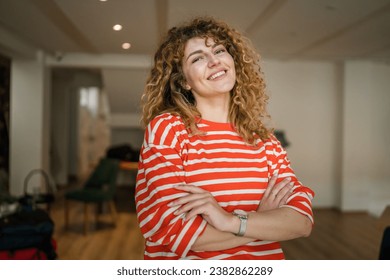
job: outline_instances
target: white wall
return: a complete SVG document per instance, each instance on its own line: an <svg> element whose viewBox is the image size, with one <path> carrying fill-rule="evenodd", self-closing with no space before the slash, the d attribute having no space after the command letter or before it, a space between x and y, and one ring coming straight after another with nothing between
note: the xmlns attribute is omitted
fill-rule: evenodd
<svg viewBox="0 0 390 280"><path fill-rule="evenodd" d="M337 205L337 195L340 185L337 168L340 161L340 156L337 152L341 142L339 125L341 112L339 104L341 100L339 81L339 66L333 63L321 62L296 62L264 61L263 70L267 85L267 90L270 96L269 105L269 112L272 118L274 128L284 130L290 145L287 150L293 168L301 182L314 190L316 195L313 202L314 206L327 207Z"/></svg>
<svg viewBox="0 0 390 280"><path fill-rule="evenodd" d="M317 207L337 207L344 211L367 211L374 215L379 216L386 206L390 204L390 65L364 61L348 61L343 64L326 62L265 61L263 67L270 97L269 109L275 128L285 130L287 138L292 145L286 149L299 179L314 190L316 194L313 205Z"/></svg>
<svg viewBox="0 0 390 280"><path fill-rule="evenodd" d="M380 64L372 64L372 78L373 82L372 95L373 100L372 105L374 111L372 123L372 139L371 144L374 148L372 151L372 157L374 160L372 174L373 180L370 204L368 206L369 211L375 215L380 215L386 206L390 205L390 65Z"/></svg>
<svg viewBox="0 0 390 280"><path fill-rule="evenodd" d="M24 180L29 172L34 169L43 169L47 171L49 166L49 152L48 148L49 138L48 115L49 117L49 95L47 89L47 70L43 62L43 53L38 53L36 59L13 59L11 69L11 81L10 136L10 186L11 194L16 195L22 195ZM40 178L35 176L30 183L33 185L36 179Z"/></svg>
<svg viewBox="0 0 390 280"><path fill-rule="evenodd" d="M357 210L366 209L378 216L386 205L390 205L390 80L390 66L366 61L351 61L346 63L345 70L344 105L344 121L343 154L342 199L341 210Z"/></svg>

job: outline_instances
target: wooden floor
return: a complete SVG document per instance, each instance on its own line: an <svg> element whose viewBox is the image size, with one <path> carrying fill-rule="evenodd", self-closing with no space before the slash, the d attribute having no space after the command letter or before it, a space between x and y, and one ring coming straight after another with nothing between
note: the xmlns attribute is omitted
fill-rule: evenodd
<svg viewBox="0 0 390 280"><path fill-rule="evenodd" d="M103 213L99 215L99 220L97 224L95 221L95 211L94 207L90 207L90 221L87 235L84 235L83 229L84 221L84 210L81 203L73 202L69 204L71 208L68 229L66 230L64 226L64 218L63 199L61 193L52 207L50 214L55 223L55 231L54 238L57 243L57 249L58 259L65 260L130 260L143 259L143 248L144 240L139 230L135 212L128 211L118 211L117 223L114 227L109 210L103 207Z"/></svg>
<svg viewBox="0 0 390 280"><path fill-rule="evenodd" d="M373 260L378 259L382 236L385 225L377 218L371 216L366 213L342 213L336 210L328 209L314 209L315 220L315 224L311 235L307 238L302 238L283 242L282 246L285 252L286 259L309 260Z"/></svg>
<svg viewBox="0 0 390 280"><path fill-rule="evenodd" d="M58 259L67 260L134 260L143 258L143 238L139 230L135 213L123 211L118 213L118 222L116 228L112 224L109 212L104 211L97 226L91 221L88 235L83 235L83 209L79 203L72 205L69 230L64 229L63 199L59 196L52 208L51 215L55 223L56 228L54 236L58 247ZM294 260L374 260L378 258L384 224L377 219L365 213L351 213L343 214L336 210L328 209L316 209L315 214L315 225L310 237L281 243L287 259Z"/></svg>

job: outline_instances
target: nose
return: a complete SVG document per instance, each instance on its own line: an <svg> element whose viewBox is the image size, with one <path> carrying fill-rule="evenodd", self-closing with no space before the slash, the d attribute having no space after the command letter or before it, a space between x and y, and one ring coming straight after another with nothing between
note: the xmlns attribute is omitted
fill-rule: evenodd
<svg viewBox="0 0 390 280"><path fill-rule="evenodd" d="M210 68L220 64L220 60L219 59L215 54L211 54L208 61L208 65Z"/></svg>

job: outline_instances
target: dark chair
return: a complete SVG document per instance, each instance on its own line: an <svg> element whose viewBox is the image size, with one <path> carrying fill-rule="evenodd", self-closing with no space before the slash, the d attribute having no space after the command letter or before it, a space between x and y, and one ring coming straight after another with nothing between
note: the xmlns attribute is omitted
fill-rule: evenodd
<svg viewBox="0 0 390 280"><path fill-rule="evenodd" d="M384 231L381 243L379 258L381 260L390 260L390 226L388 226Z"/></svg>
<svg viewBox="0 0 390 280"><path fill-rule="evenodd" d="M88 222L89 204L96 204L96 222L98 221L99 207L105 202L107 202L113 219L114 225L116 225L117 214L114 202L114 199L116 191L116 183L119 166L119 161L115 159L102 158L87 180L84 184L83 188L67 192L65 195L65 228L67 228L69 223L69 200L78 201L84 203L84 234L86 234L89 221Z"/></svg>

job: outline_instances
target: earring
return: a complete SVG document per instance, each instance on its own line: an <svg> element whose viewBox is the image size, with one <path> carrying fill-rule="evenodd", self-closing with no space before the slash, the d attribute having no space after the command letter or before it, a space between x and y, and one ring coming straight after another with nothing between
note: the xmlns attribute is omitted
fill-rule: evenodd
<svg viewBox="0 0 390 280"><path fill-rule="evenodd" d="M187 84L185 87L185 89L189 91L190 89L191 91L191 87Z"/></svg>

